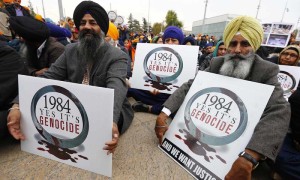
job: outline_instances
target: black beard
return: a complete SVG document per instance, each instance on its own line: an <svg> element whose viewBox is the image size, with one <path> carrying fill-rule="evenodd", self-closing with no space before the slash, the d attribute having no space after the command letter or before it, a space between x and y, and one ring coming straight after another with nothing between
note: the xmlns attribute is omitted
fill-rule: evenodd
<svg viewBox="0 0 300 180"><path fill-rule="evenodd" d="M81 56L82 54L82 57L85 65L86 64L92 65L96 59L97 55L97 53L103 43L103 38L93 30L81 30L79 33L79 42L78 49Z"/></svg>

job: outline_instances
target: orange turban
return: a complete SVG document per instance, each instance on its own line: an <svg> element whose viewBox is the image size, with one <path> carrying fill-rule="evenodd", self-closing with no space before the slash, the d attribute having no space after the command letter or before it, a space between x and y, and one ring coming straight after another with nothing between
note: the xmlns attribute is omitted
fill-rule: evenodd
<svg viewBox="0 0 300 180"><path fill-rule="evenodd" d="M13 0L3 0L3 3L11 3L9 4L13 3Z"/></svg>
<svg viewBox="0 0 300 180"><path fill-rule="evenodd" d="M117 27L111 22L109 22L109 28L107 34L107 36L111 37L114 41L118 40L119 38L119 33Z"/></svg>

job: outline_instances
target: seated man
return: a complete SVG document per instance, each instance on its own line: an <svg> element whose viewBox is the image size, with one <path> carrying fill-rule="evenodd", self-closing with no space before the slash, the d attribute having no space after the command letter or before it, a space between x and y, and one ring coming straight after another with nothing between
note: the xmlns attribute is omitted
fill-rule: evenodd
<svg viewBox="0 0 300 180"><path fill-rule="evenodd" d="M7 133L7 117L8 111L11 106L12 100L17 96L18 92L18 74L28 74L27 70L25 66L25 62L16 51L12 48L6 45L1 45L0 43L0 98L0 139L4 137Z"/></svg>
<svg viewBox="0 0 300 180"><path fill-rule="evenodd" d="M168 94L163 93L159 93L158 90L151 91L142 90L131 88L129 88L127 96L129 97L133 97L138 102L132 105L133 110L137 112L149 112L155 114L159 114L163 108L162 104L167 100L170 95ZM183 43L184 36L182 31L180 28L173 26L169 26L165 31L163 36L163 40L164 44L171 44L178 45Z"/></svg>
<svg viewBox="0 0 300 180"><path fill-rule="evenodd" d="M100 5L92 1L83 1L76 7L73 15L76 27L79 29L79 42L71 44L66 47L66 50L49 69L41 77L59 80L64 80L69 82L86 84L89 85L114 89L114 109L113 114L112 141L106 143L105 149L110 153L114 152L117 146L119 135L119 133L124 133L129 127L133 119L133 111L126 97L127 87L126 82L127 62L127 58L125 53L105 42L104 38L109 26L109 21L107 13ZM17 139L24 139L24 135L20 132L20 112L16 109L9 112L8 119L8 127L11 134Z"/></svg>
<svg viewBox="0 0 300 180"><path fill-rule="evenodd" d="M38 76L43 74L56 60L64 51L65 47L54 39L55 38L50 37L49 29L45 23L30 17L22 16L18 17L12 17L9 19L10 25L14 32L24 39L25 43L21 48L20 52L22 56L26 58L29 73L33 76Z"/></svg>
<svg viewBox="0 0 300 180"><path fill-rule="evenodd" d="M226 55L221 57L217 57L211 60L210 66L205 71L222 75L275 86L275 88L260 119L248 144L243 154L248 154L245 156L239 156L233 164L225 179L250 179L252 174L252 170L260 160L268 159L274 161L279 151L280 146L287 131L290 117L290 109L289 104L283 97L283 92L277 78L277 75L279 71L278 66L260 58L255 52L259 47L263 38L263 30L260 23L254 18L246 16L241 16L232 20L225 28L223 37L225 46L228 50ZM164 104L164 108L157 118L156 123L155 131L160 143L162 143L162 139L164 134L168 128L166 122L169 112L175 112L181 105L194 80L190 80L176 90Z"/></svg>

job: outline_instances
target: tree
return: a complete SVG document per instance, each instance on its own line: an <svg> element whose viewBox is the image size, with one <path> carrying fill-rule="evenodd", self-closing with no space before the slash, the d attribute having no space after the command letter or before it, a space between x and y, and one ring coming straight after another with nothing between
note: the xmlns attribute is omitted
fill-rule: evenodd
<svg viewBox="0 0 300 180"><path fill-rule="evenodd" d="M134 19L133 21L133 25L132 32L137 32L142 31L140 24L138 20Z"/></svg>
<svg viewBox="0 0 300 180"><path fill-rule="evenodd" d="M167 26L176 26L180 28L184 27L183 26L183 23L182 22L178 20L177 15L175 11L169 10L167 13L166 18L166 22Z"/></svg>
<svg viewBox="0 0 300 180"><path fill-rule="evenodd" d="M128 24L127 22L128 26L128 29L131 31L133 27L133 17L131 13L130 14L128 18Z"/></svg>
<svg viewBox="0 0 300 180"><path fill-rule="evenodd" d="M152 29L153 34L156 35L160 33L162 31L164 31L165 27L163 27L162 23L154 23Z"/></svg>
<svg viewBox="0 0 300 180"><path fill-rule="evenodd" d="M146 19L144 17L143 20L143 28L142 26L143 30L144 31L148 31L148 23Z"/></svg>

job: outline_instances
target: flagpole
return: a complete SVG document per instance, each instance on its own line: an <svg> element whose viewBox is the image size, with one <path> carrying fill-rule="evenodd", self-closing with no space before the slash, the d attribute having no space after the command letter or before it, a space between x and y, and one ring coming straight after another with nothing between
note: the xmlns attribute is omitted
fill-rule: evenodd
<svg viewBox="0 0 300 180"><path fill-rule="evenodd" d="M206 14L207 6L208 0L205 0L205 6L204 15L202 23L202 33L204 33L204 29Z"/></svg>
<svg viewBox="0 0 300 180"><path fill-rule="evenodd" d="M257 8L256 19L257 19L260 7L261 3L261 0L260 0Z"/></svg>
<svg viewBox="0 0 300 180"><path fill-rule="evenodd" d="M282 23L285 13L287 9L288 0L287 0L285 6L282 17L281 22Z"/></svg>
<svg viewBox="0 0 300 180"><path fill-rule="evenodd" d="M44 4L43 0L42 1L43 12L44 18L46 18L44 6Z"/></svg>

